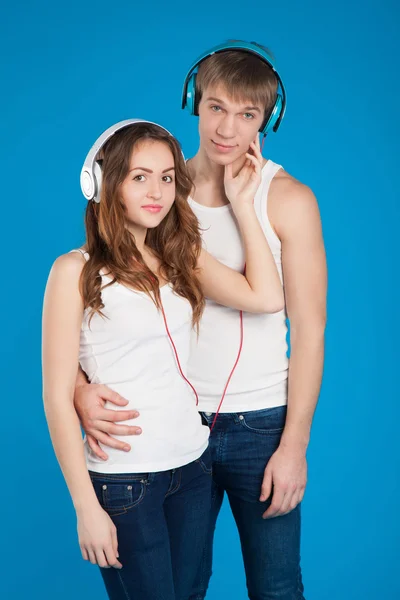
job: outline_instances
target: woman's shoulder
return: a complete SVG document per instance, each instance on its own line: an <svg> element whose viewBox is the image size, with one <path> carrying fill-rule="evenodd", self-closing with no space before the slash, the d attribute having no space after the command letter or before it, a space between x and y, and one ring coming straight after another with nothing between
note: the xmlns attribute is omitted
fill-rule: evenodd
<svg viewBox="0 0 400 600"><path fill-rule="evenodd" d="M73 278L80 275L82 271L84 265L87 259L86 254L84 248L74 249L69 252L59 256L54 262L52 268L52 272L61 276Z"/></svg>

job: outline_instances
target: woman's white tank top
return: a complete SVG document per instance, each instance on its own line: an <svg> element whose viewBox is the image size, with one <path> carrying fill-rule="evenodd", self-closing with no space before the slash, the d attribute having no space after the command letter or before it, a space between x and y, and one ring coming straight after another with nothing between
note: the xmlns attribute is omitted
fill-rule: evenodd
<svg viewBox="0 0 400 600"><path fill-rule="evenodd" d="M117 283L102 289L103 317L96 313L89 323L89 309L85 310L81 327L79 361L90 382L105 384L128 400L130 404L122 409L137 409L141 416L125 423L142 427L142 434L116 438L127 442L132 446L129 452L103 447L110 458L106 461L95 458L85 440L85 451L88 469L104 473L136 473L162 471L179 467L199 458L208 445L209 427L202 425L193 391L180 374L171 342L167 334L162 314L146 293L130 289ZM182 370L186 377L192 327L192 310L188 301L174 293L172 285L168 284L159 289L170 333L177 350ZM109 277L102 275L103 285L111 281ZM114 404L107 403L105 408L118 410Z"/></svg>

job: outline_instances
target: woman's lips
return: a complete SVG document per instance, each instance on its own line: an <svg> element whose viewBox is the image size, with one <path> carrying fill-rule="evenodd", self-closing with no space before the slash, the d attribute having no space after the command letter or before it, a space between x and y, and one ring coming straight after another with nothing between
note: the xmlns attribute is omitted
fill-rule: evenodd
<svg viewBox="0 0 400 600"><path fill-rule="evenodd" d="M162 207L163 206L152 204L148 204L150 205L146 205L142 206L143 209L148 211L149 212L153 213L157 213L161 211Z"/></svg>

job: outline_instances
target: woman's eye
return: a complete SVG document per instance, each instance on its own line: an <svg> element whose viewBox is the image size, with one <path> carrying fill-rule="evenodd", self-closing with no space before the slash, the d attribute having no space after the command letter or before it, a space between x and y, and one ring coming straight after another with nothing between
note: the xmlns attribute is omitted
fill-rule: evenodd
<svg viewBox="0 0 400 600"><path fill-rule="evenodd" d="M173 180L171 176L164 176L163 179L163 181L167 183L171 183Z"/></svg>
<svg viewBox="0 0 400 600"><path fill-rule="evenodd" d="M134 177L134 181L138 181L140 182L145 180L145 176L143 175L138 175Z"/></svg>

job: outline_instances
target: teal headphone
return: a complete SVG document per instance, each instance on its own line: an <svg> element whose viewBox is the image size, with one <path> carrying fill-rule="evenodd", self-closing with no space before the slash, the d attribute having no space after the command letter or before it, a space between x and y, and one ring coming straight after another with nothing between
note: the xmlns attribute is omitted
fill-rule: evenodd
<svg viewBox="0 0 400 600"><path fill-rule="evenodd" d="M277 131L283 118L286 107L286 93L283 83L271 57L266 50L254 42L231 41L221 44L202 54L194 63L187 74L184 83L182 97L182 109L186 108L191 115L198 115L198 102L196 98L196 76L198 67L202 62L213 54L229 50L236 50L249 53L255 55L265 62L273 71L278 82L278 87L276 100L274 105L264 120L259 131L265 136L271 131Z"/></svg>

